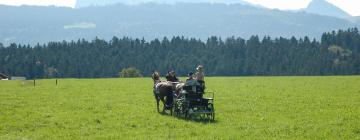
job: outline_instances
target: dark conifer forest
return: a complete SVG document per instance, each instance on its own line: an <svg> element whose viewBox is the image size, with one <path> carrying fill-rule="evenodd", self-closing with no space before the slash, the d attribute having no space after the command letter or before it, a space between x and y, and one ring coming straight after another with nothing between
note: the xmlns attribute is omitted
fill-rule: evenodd
<svg viewBox="0 0 360 140"><path fill-rule="evenodd" d="M196 66L200 64L204 65L206 75L211 76L251 76L264 75L268 76L275 75L353 75L360 74L360 35L357 28L352 28L347 30L342 30L325 33L321 36L321 40L317 40L306 37L300 38L277 38L253 36L248 39L244 39L239 37L221 38L217 37L210 37L206 40L202 40L178 36L170 38L166 38L149 40L124 37L120 38L114 37L109 41L96 38L90 41L82 39L74 41L50 42L46 44L40 44L33 46L14 43L8 46L0 45L0 72L12 76L23 76L29 78L48 78L59 77L86 78L119 77L119 73L122 69L132 67L139 69L144 76L149 76L153 70L159 70L163 75L169 70L175 70L177 75L184 76L189 72L194 71Z"/></svg>

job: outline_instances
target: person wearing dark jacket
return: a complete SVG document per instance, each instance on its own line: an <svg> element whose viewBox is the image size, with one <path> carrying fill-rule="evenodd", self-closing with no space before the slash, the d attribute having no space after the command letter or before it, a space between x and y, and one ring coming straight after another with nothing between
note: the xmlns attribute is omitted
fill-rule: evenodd
<svg viewBox="0 0 360 140"><path fill-rule="evenodd" d="M175 93L176 85L179 84L174 82L179 82L179 80L176 76L174 71L168 71L167 75L164 77L168 80L166 81L173 82L171 83L172 85L172 91L173 91L171 95L173 96L177 94ZM167 103L170 104L172 104L173 100L172 102L172 97L168 97L167 99Z"/></svg>
<svg viewBox="0 0 360 140"><path fill-rule="evenodd" d="M190 81L194 80L193 73L194 72L190 72L189 74L188 72L188 79L185 80L187 81L185 82Z"/></svg>
<svg viewBox="0 0 360 140"><path fill-rule="evenodd" d="M174 82L179 82L179 80L176 76L174 71L169 71L166 76L167 81Z"/></svg>

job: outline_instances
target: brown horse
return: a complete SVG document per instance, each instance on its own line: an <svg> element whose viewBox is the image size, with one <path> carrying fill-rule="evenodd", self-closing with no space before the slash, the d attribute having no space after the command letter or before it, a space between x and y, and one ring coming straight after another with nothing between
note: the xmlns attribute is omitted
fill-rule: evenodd
<svg viewBox="0 0 360 140"><path fill-rule="evenodd" d="M157 105L157 109L159 113L160 111L159 103L160 101L161 100L163 104L163 108L162 112L164 112L166 109L171 110L172 103L173 97L172 93L173 87L172 83L167 81L161 81L160 78L160 74L156 71L152 74L152 78L154 83L153 91L156 101Z"/></svg>

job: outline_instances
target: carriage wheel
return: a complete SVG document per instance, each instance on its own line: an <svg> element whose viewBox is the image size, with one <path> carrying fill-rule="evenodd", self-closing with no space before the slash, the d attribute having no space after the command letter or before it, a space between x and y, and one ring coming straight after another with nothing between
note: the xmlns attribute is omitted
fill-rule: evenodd
<svg viewBox="0 0 360 140"><path fill-rule="evenodd" d="M210 114L210 120L213 121L215 120L215 113L211 113L213 114Z"/></svg>
<svg viewBox="0 0 360 140"><path fill-rule="evenodd" d="M185 119L192 119L193 116L192 109L188 109L185 113Z"/></svg>
<svg viewBox="0 0 360 140"><path fill-rule="evenodd" d="M191 117L190 108L190 103L188 102L184 103L183 102L182 109L182 113L184 114L184 118L187 119L189 119Z"/></svg>
<svg viewBox="0 0 360 140"><path fill-rule="evenodd" d="M188 119L189 115L188 110L185 110L184 113L184 118L187 119Z"/></svg>
<svg viewBox="0 0 360 140"><path fill-rule="evenodd" d="M185 119L190 119L190 114L187 112L185 112Z"/></svg>
<svg viewBox="0 0 360 140"><path fill-rule="evenodd" d="M212 111L214 112L208 115L208 116L211 121L214 121L215 119L215 110L213 104L208 104L211 106L207 108L210 109Z"/></svg>
<svg viewBox="0 0 360 140"><path fill-rule="evenodd" d="M175 99L172 107L173 116L179 116L180 112L179 106L177 101Z"/></svg>

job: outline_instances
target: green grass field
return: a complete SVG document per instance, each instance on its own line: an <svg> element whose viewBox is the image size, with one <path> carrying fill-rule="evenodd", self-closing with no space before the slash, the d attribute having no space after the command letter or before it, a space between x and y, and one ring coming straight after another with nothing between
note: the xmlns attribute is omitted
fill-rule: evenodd
<svg viewBox="0 0 360 140"><path fill-rule="evenodd" d="M341 76L337 77L228 77L206 78L207 90L216 91L215 98L216 122L208 123L181 119L157 113L155 106L155 102L152 92L152 82L151 78L127 79L60 79L57 87L54 80L38 80L35 88L30 81L25 82L19 81L0 81L0 139L107 139L236 139L360 139L360 76Z"/></svg>

